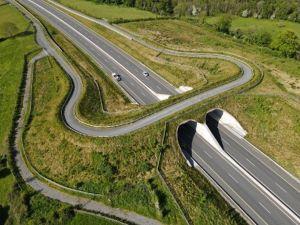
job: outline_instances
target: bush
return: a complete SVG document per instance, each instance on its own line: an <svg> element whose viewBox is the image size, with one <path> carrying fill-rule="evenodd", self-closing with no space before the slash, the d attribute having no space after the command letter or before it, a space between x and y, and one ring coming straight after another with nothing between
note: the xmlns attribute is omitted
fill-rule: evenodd
<svg viewBox="0 0 300 225"><path fill-rule="evenodd" d="M241 37L245 40L245 41L249 43L258 45L259 46L268 47L270 44L272 40L271 35L269 32L261 30L255 31L251 30L247 32Z"/></svg>
<svg viewBox="0 0 300 225"><path fill-rule="evenodd" d="M225 15L221 16L218 20L216 24L216 27L217 31L229 34L229 33L231 26L232 20L230 16L228 15Z"/></svg>
<svg viewBox="0 0 300 225"><path fill-rule="evenodd" d="M292 58L296 56L296 52L300 49L300 45L299 44L297 35L293 32L291 31L287 31L282 33L271 43L271 48L280 52L283 56Z"/></svg>

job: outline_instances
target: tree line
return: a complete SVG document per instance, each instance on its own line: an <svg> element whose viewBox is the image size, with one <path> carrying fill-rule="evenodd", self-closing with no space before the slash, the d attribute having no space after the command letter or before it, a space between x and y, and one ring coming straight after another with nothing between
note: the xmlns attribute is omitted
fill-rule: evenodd
<svg viewBox="0 0 300 225"><path fill-rule="evenodd" d="M221 13L225 13L247 17L251 17L269 19L279 19L288 20L296 22L300 22L300 0L87 0L99 3L114 4L128 6L150 11L162 15L191 15L204 14L208 16L212 16Z"/></svg>

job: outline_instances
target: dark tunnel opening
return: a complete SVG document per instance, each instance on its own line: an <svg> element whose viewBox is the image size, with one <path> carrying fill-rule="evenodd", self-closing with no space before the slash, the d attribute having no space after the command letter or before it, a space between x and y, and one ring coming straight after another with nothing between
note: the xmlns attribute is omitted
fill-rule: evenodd
<svg viewBox="0 0 300 225"><path fill-rule="evenodd" d="M222 110L218 109L214 109L206 114L206 123L208 127L218 142L222 149L224 149L224 147L222 141L222 140L218 126L219 126L219 122L224 112Z"/></svg>
<svg viewBox="0 0 300 225"><path fill-rule="evenodd" d="M185 123L181 124L178 128L177 133L177 137L180 148L182 153L186 159L187 159L191 166L194 166L194 161L192 158L192 144L194 137L196 133L197 122L193 121L188 121Z"/></svg>

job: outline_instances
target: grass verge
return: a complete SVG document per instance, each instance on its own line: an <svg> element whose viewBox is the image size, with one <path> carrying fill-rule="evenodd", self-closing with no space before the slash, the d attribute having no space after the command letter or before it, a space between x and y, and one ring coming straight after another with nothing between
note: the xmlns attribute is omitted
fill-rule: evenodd
<svg viewBox="0 0 300 225"><path fill-rule="evenodd" d="M110 205L135 211L144 215L156 218L170 224L175 222L181 224L181 217L177 213L177 209L165 188L156 177L155 167L158 144L160 139L160 130L159 125L152 126L141 133L134 133L120 138L90 138L76 134L68 130L60 120L59 112L64 96L69 91L69 84L65 75L52 58L46 58L37 62L35 72L31 118L25 134L25 151L32 165L43 175L64 185L81 190L102 194L99 199Z"/></svg>
<svg viewBox="0 0 300 225"><path fill-rule="evenodd" d="M86 14L87 15L97 18L102 18L106 19L111 22L122 20L130 20L151 19L155 19L157 16L151 12L128 7L114 5L98 4L96 2L83 0L57 0L57 2Z"/></svg>

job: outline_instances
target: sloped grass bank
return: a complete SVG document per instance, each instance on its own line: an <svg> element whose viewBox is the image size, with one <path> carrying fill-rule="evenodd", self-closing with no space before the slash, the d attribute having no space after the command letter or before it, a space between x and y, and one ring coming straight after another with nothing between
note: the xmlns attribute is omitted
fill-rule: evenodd
<svg viewBox="0 0 300 225"><path fill-rule="evenodd" d="M34 168L48 178L72 188L100 194L99 200L113 206L135 211L144 215L158 219L169 224L182 224L182 219L169 194L156 176L155 166L162 130L158 124L150 127L140 132L116 138L91 138L77 134L66 128L60 119L60 108L65 96L69 90L69 83L67 77L52 58L45 58L37 62L35 69L31 118L26 130L24 142L25 152Z"/></svg>

